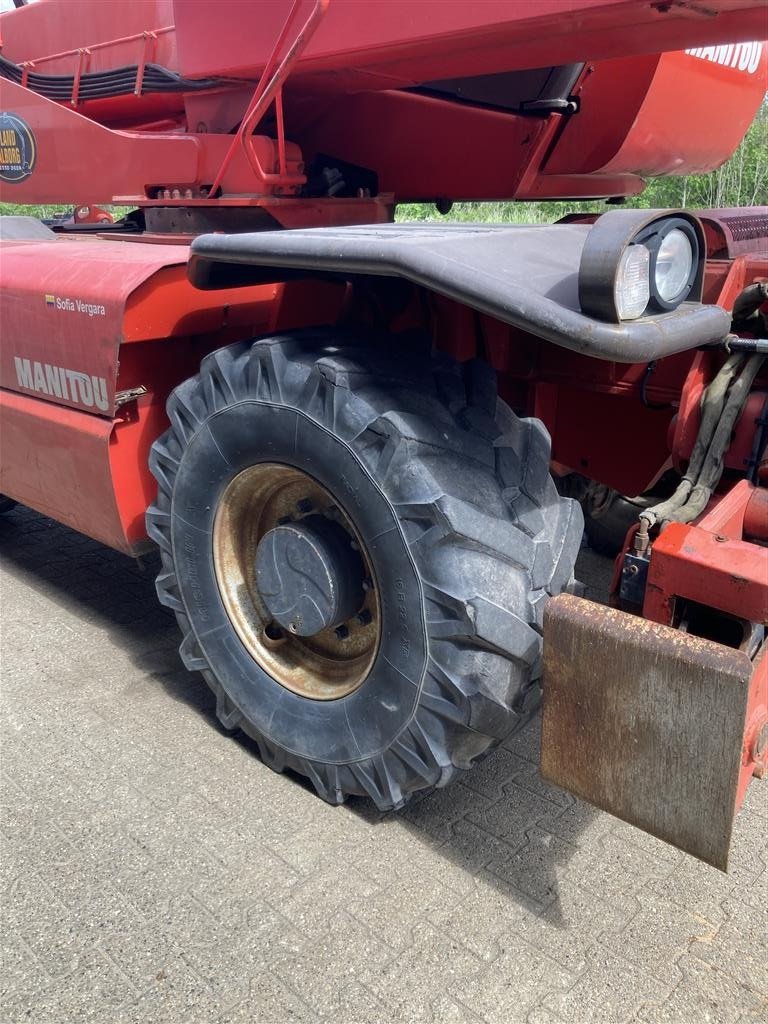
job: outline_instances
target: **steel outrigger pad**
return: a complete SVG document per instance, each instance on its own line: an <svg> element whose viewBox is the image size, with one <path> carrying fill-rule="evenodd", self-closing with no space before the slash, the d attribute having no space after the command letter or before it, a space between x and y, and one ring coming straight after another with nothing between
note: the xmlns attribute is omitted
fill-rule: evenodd
<svg viewBox="0 0 768 1024"><path fill-rule="evenodd" d="M544 621L544 703L542 729L541 773L548 781L724 871L727 867L733 823L740 794L740 778L754 752L745 748L748 709L755 706L753 687L765 688L765 672L747 654L623 612L568 595L549 600Z"/></svg>

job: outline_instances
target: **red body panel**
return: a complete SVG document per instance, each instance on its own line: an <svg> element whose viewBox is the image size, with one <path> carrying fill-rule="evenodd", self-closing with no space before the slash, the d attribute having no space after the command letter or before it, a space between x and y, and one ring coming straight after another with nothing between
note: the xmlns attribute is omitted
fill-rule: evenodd
<svg viewBox="0 0 768 1024"><path fill-rule="evenodd" d="M186 250L176 246L127 245L117 242L102 242L98 247L98 265L93 263L94 243L64 237L50 242L3 243L3 304L0 321L3 343L0 352L0 387L38 395L52 402L106 415L114 414L119 346L123 340L125 309L129 296L141 283L165 266L185 263ZM62 374L46 373L46 367L70 369L72 377L62 381ZM91 401L77 378L91 378ZM103 395L103 403L94 399L93 391ZM104 383L101 387L93 387L93 378ZM20 369L19 360L31 365Z"/></svg>
<svg viewBox="0 0 768 1024"><path fill-rule="evenodd" d="M145 541L144 513L156 487L148 471L149 447L166 426L165 404L168 394L180 381L196 373L204 354L231 341L274 331L285 316L293 327L337 320L344 294L343 286L307 285L298 309L289 286L272 286L207 293L193 288L186 277L187 246L59 237L54 241L0 242L3 294L0 316L0 491L122 551L138 550ZM138 387L145 393L126 402L123 394Z"/></svg>
<svg viewBox="0 0 768 1024"><path fill-rule="evenodd" d="M403 0L344 0L331 4L328 15L305 52L300 71L316 78L328 77L328 89L338 91L405 86L424 80L486 74L509 69L542 67L584 59L587 50L593 59L682 48L711 42L763 37L765 30L765 4L751 0L711 0L700 11L688 3L648 4L630 0L529 0L525 3L511 3L507 0L476 0L472 4ZM202 4L176 0L175 7L180 70L188 76L249 74L263 66L269 47L284 22L289 4L275 1L244 5L237 0L219 0L216 6L217 32L210 34L210 9Z"/></svg>
<svg viewBox="0 0 768 1024"><path fill-rule="evenodd" d="M747 128L765 93L768 47L760 43L730 45L727 41L765 33L764 5L740 0L712 0L705 15L683 4L638 4L632 0L541 0L524 4L487 0L472 4L334 0L296 61L284 86L285 132L294 145L288 154L293 181L317 153L326 153L377 172L381 189L399 199L583 197L632 194L643 189L641 175L700 172L716 167L730 155ZM79 76L118 67L136 68L135 95L84 101L74 83L70 103L58 103L1 79L2 106L30 124L38 146L38 166L30 179L0 185L3 200L21 202L146 202L167 188L166 202L203 201L212 184L291 6L286 0L250 4L221 0L214 7L186 0L135 3L124 9L90 0L29 5L0 17L4 57L37 74ZM572 94L579 112L536 115L419 95L403 90L440 79L585 63ZM272 138L255 136L246 143L259 157L256 172L240 152L221 180L222 193L245 202L297 191L276 186L276 153ZM141 67L152 62L193 79L229 76L201 92L141 94ZM715 31L724 45L704 58L699 52L658 54L659 49L711 41ZM89 153L89 174L83 175L82 152Z"/></svg>
<svg viewBox="0 0 768 1024"><path fill-rule="evenodd" d="M705 173L717 167L734 152L750 125L765 92L768 63L768 46L763 46L744 69L724 65L682 51L603 62L585 76L576 90L581 102L580 116L569 119L544 170L546 174L611 174L632 173L649 176L688 173ZM735 49L723 47L725 57ZM607 122L612 130L603 130Z"/></svg>
<svg viewBox="0 0 768 1024"><path fill-rule="evenodd" d="M303 59L302 69L326 89L344 91L353 78L363 79L365 88L390 88L427 79L502 71L512 67L539 67L581 59L588 49L593 60L765 37L765 6L762 0L710 0L702 7L678 0L656 4L625 0L530 0L522 5L503 0L478 0L471 4L400 0L335 0ZM3 53L18 62L90 47L100 68L134 64L140 48L137 40L114 41L175 25L176 32L165 41L159 36L154 59L190 77L224 75L257 78L291 7L291 0L260 0L247 4L237 0L217 0L215 6L194 0L138 0L118 6L98 0L70 0L60 3L48 1L3 14ZM67 65L64 59L50 65L55 73L63 73ZM109 42L107 50L95 48Z"/></svg>
<svg viewBox="0 0 768 1024"><path fill-rule="evenodd" d="M185 277L187 247L62 238L49 242L2 243L3 302L0 317L0 435L2 447L0 489L105 543L126 551L144 538L143 514L152 492L147 462L149 444L165 426L164 402L170 388L197 369L201 356L232 330L255 332L266 330L275 305L275 287L228 295L229 306L191 287ZM148 393L122 408L117 408L116 392L142 385Z"/></svg>
<svg viewBox="0 0 768 1024"><path fill-rule="evenodd" d="M112 421L24 395L3 391L0 395L0 486L20 495L28 505L107 544L125 549L122 539L123 531L114 491L109 455L109 440L112 430Z"/></svg>

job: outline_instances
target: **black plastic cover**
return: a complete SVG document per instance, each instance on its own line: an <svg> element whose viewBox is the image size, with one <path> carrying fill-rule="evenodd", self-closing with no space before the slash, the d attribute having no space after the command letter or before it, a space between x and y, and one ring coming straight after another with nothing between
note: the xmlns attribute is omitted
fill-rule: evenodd
<svg viewBox="0 0 768 1024"><path fill-rule="evenodd" d="M432 224L391 224L381 225L262 232L232 235L212 234L194 240L187 274L194 285L205 290L286 280L298 276L319 275L346 278L362 275L393 276L407 279L563 347L599 358L622 362L646 362L723 339L730 330L730 316L720 307L687 302L672 312L614 324L599 321L582 313L578 296L578 273L582 250L592 225L584 224L526 225Z"/></svg>

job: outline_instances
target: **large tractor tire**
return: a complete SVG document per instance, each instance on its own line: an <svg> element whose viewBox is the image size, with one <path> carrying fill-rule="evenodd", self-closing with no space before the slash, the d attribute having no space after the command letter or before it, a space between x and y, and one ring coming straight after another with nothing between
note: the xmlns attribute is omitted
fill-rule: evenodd
<svg viewBox="0 0 768 1024"><path fill-rule="evenodd" d="M188 668L201 671L216 696L218 717L227 729L241 729L255 740L264 761L275 770L291 769L309 778L323 799L338 804L351 794L370 796L381 810L400 807L416 790L445 785L515 729L530 712L539 679L543 602L569 583L583 530L579 504L559 496L548 473L549 437L539 420L518 418L497 398L495 375L486 364L405 354L325 331L305 331L222 348L203 360L200 374L179 386L167 401L171 427L153 446L150 465L158 483L158 499L148 512L148 528L163 556L157 587L161 602L174 610L182 631L181 657Z"/></svg>

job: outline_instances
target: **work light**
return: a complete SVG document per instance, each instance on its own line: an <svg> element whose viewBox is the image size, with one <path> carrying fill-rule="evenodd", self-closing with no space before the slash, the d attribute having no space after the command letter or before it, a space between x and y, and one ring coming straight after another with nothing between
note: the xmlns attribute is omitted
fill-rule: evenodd
<svg viewBox="0 0 768 1024"><path fill-rule="evenodd" d="M582 252L579 273L579 300L583 312L603 320L618 322L671 311L687 300L700 301L703 276L704 241L700 223L686 212L644 211L612 211L600 217L591 228Z"/></svg>

